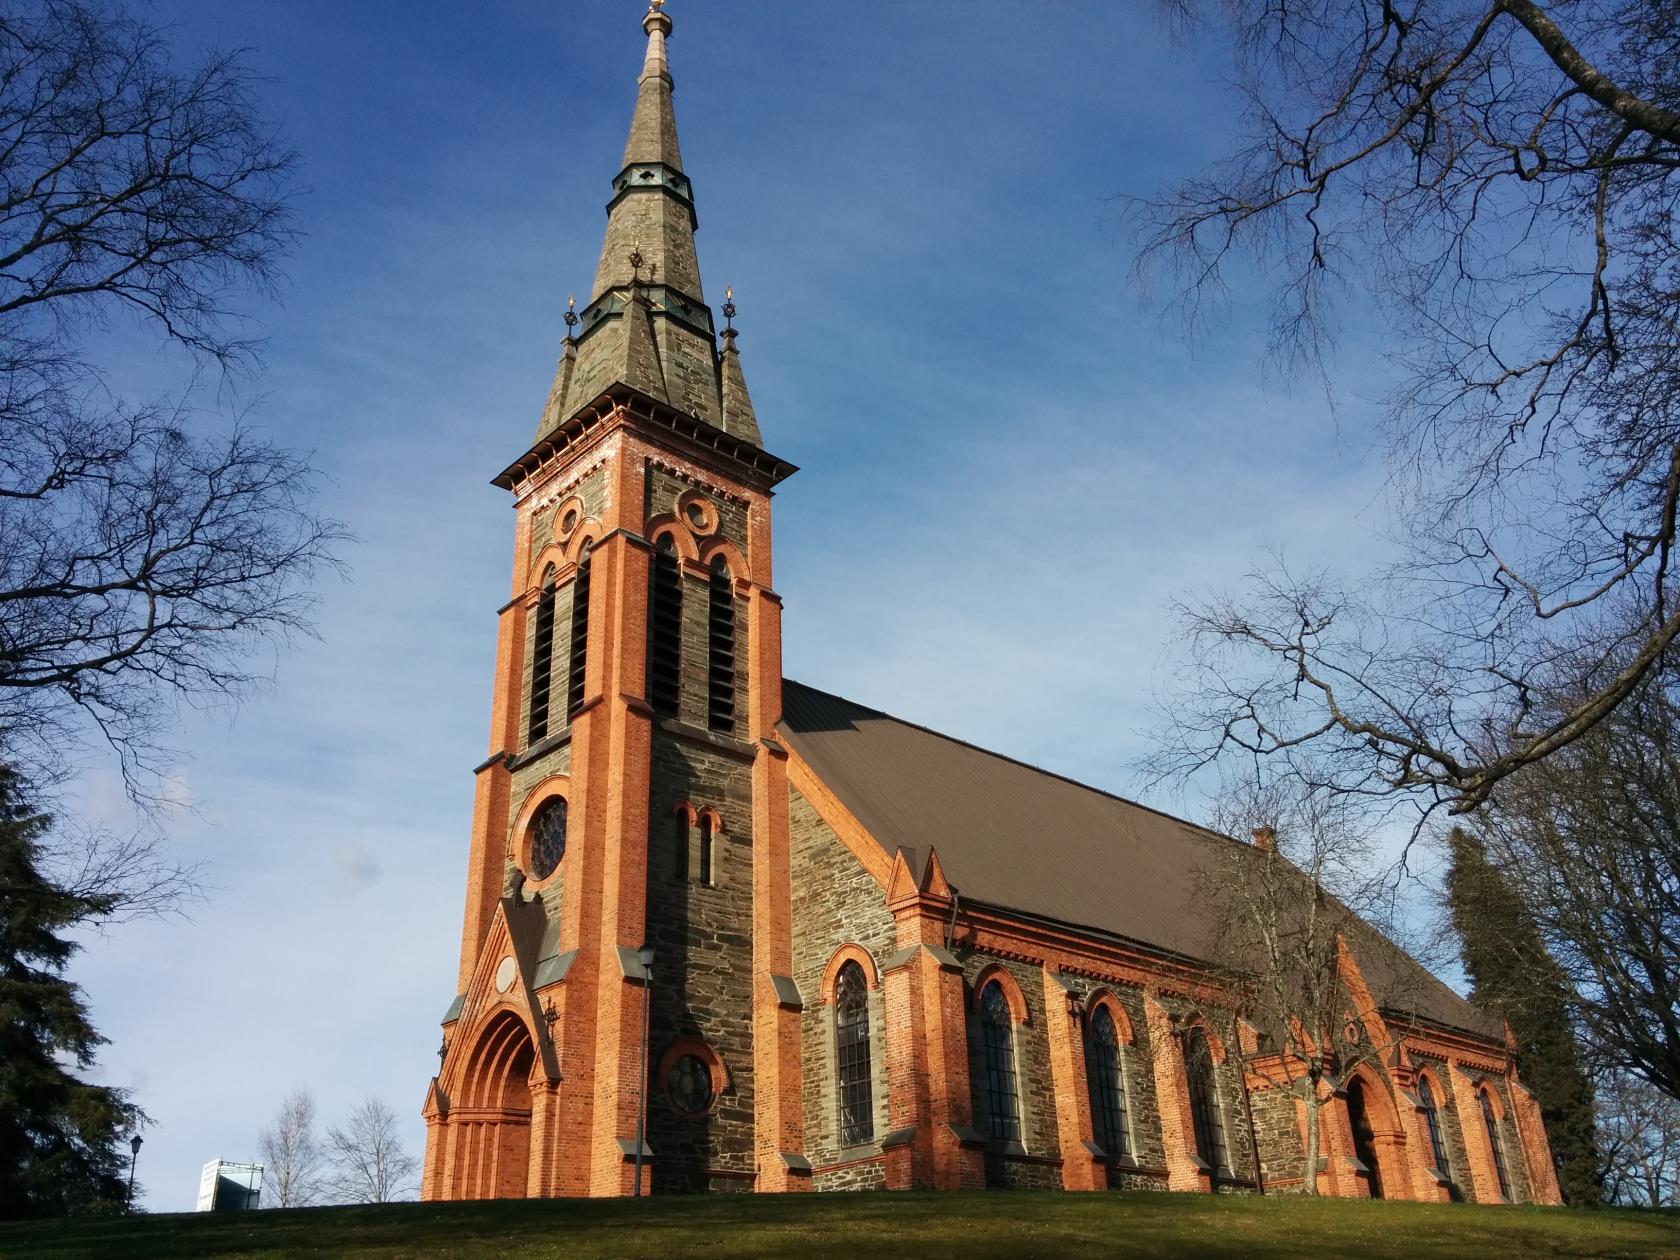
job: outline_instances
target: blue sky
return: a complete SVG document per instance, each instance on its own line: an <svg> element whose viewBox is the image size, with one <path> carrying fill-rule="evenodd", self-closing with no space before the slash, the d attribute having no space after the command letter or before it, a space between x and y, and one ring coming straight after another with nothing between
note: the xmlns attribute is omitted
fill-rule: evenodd
<svg viewBox="0 0 1680 1260"><path fill-rule="evenodd" d="M1296 560L1359 565L1372 549L1380 469L1367 457L1380 338L1350 310L1337 401L1263 377L1264 296L1237 288L1228 315L1193 345L1131 287L1122 197L1149 194L1221 153L1236 106L1218 43L1174 40L1138 6L981 0L967 5L673 0L672 62L685 163L697 191L702 272L713 306L734 285L745 368L769 449L803 467L776 498L777 586L785 598L788 675L1113 790L1133 791L1153 699L1171 667L1169 598L1233 581L1274 545ZM138 1168L153 1210L190 1208L203 1161L253 1158L257 1134L288 1087L310 1086L329 1122L372 1093L392 1104L420 1148L419 1109L454 983L474 767L485 755L495 610L507 594L512 512L488 479L527 447L554 365L567 293L587 299L644 43L637 0L396 4L156 0L140 10L174 26L181 51L247 46L270 113L302 158L301 240L278 300L250 303L268 343L263 376L200 395L210 426L240 406L267 432L317 453L328 508L355 531L350 580L323 586L319 639L280 654L271 691L236 714L184 712L174 843L206 866L212 895L187 921L130 926L91 942L75 969L106 1035L105 1078L133 1087L155 1120ZM112 382L140 394L174 388L189 367L132 329L107 335ZM108 777L91 777L83 804L93 814L121 811Z"/></svg>

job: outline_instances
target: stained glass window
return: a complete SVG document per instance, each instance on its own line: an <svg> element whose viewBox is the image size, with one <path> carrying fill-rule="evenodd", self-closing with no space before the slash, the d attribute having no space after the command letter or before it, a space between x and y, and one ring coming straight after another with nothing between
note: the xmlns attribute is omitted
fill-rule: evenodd
<svg viewBox="0 0 1680 1260"><path fill-rule="evenodd" d="M704 1060L693 1054L679 1056L670 1069L667 1085L668 1094L673 1104L678 1110L690 1115L703 1115L711 1106L714 1094L710 1067Z"/></svg>
<svg viewBox="0 0 1680 1260"><path fill-rule="evenodd" d="M867 984L863 970L856 961L847 961L840 969L835 984L835 1015L838 1062L838 1097L840 1120L840 1138L842 1146L853 1146L871 1141L874 1132L871 1054Z"/></svg>
<svg viewBox="0 0 1680 1260"><path fill-rule="evenodd" d="M1191 1105L1193 1125L1198 1154L1214 1171L1228 1168L1222 1115L1218 1103L1213 1059L1207 1038L1200 1028L1192 1028L1184 1039L1184 1057Z"/></svg>
<svg viewBox="0 0 1680 1260"><path fill-rule="evenodd" d="M1507 1201L1512 1199L1501 1132L1489 1093L1485 1089L1477 1092L1491 1150L1501 1197Z"/></svg>
<svg viewBox="0 0 1680 1260"><path fill-rule="evenodd" d="M1099 1006L1090 1019L1087 1060L1090 1083L1090 1099L1097 1143L1110 1155L1129 1155L1130 1149L1123 1051L1114 1018L1106 1006Z"/></svg>
<svg viewBox="0 0 1680 1260"><path fill-rule="evenodd" d="M531 823L531 878L538 880L547 879L560 864L565 852L567 837L568 805L565 798L556 796L550 798L539 807Z"/></svg>
<svg viewBox="0 0 1680 1260"><path fill-rule="evenodd" d="M991 1138L1008 1141L1020 1141L1020 1133L1013 1038L1013 1018L1000 982L993 980L983 991L980 1004L980 1017L986 1076L987 1112Z"/></svg>
<svg viewBox="0 0 1680 1260"><path fill-rule="evenodd" d="M1419 1095L1423 1109L1435 1168L1443 1177L1450 1177L1451 1169L1441 1129L1438 1111L1433 1089L1427 1077L1419 1077Z"/></svg>

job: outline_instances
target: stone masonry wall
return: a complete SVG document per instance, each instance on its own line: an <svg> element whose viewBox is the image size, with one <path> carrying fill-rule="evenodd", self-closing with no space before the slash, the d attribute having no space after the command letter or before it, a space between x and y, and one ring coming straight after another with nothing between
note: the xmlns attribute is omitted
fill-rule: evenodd
<svg viewBox="0 0 1680 1260"><path fill-rule="evenodd" d="M883 891L797 791L790 788L790 830L794 975L804 1001L801 1023L804 1079L803 1109L806 1152L814 1167L813 1186L818 1190L880 1188L886 1174L878 1143L887 1127L886 1030L883 1024L883 994L879 987L870 991L870 1043L873 1074L874 1142L845 1150L840 1146L836 1050L832 1007L821 1002L822 981L829 961L842 945L858 945L871 955L877 970L895 946L894 923L885 908Z"/></svg>
<svg viewBox="0 0 1680 1260"><path fill-rule="evenodd" d="M1162 1144L1159 1101L1157 1097L1153 1067L1155 1049L1151 1044L1140 990L1130 986L1104 985L1086 978L1064 975L1062 979L1088 1013L1091 995L1100 988L1113 994L1127 1015L1134 1037L1133 1044L1121 1047L1131 1143L1131 1160L1115 1160L1109 1167L1109 1187L1116 1189L1166 1189L1165 1158Z"/></svg>

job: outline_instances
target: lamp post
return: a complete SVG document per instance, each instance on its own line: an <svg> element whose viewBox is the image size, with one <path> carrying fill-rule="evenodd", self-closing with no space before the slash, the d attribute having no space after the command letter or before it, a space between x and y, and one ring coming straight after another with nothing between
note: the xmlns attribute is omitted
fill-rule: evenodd
<svg viewBox="0 0 1680 1260"><path fill-rule="evenodd" d="M634 1170L634 1195L639 1198L642 1194L645 1139L645 1120L649 1049L649 1006L654 952L651 946L645 945L637 951L642 971L643 1000L642 1004L641 1061L638 1095L638 1106L636 1130L636 1148Z"/></svg>
<svg viewBox="0 0 1680 1260"><path fill-rule="evenodd" d="M131 1155L131 1164L127 1200L129 1209L132 1210L135 1178L135 1170L137 1163L138 1153L143 1143L142 1137L137 1133L131 1139L130 1143Z"/></svg>

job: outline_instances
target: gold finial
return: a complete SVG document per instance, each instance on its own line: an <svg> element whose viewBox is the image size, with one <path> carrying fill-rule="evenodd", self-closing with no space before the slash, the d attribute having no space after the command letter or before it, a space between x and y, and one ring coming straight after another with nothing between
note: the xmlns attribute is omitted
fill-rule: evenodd
<svg viewBox="0 0 1680 1260"><path fill-rule="evenodd" d="M733 291L732 287L726 287L725 302L722 308L722 312L726 319L726 332L733 333L732 321L738 310L733 301Z"/></svg>
<svg viewBox="0 0 1680 1260"><path fill-rule="evenodd" d="M657 13L661 12L667 0L650 0L650 12Z"/></svg>

